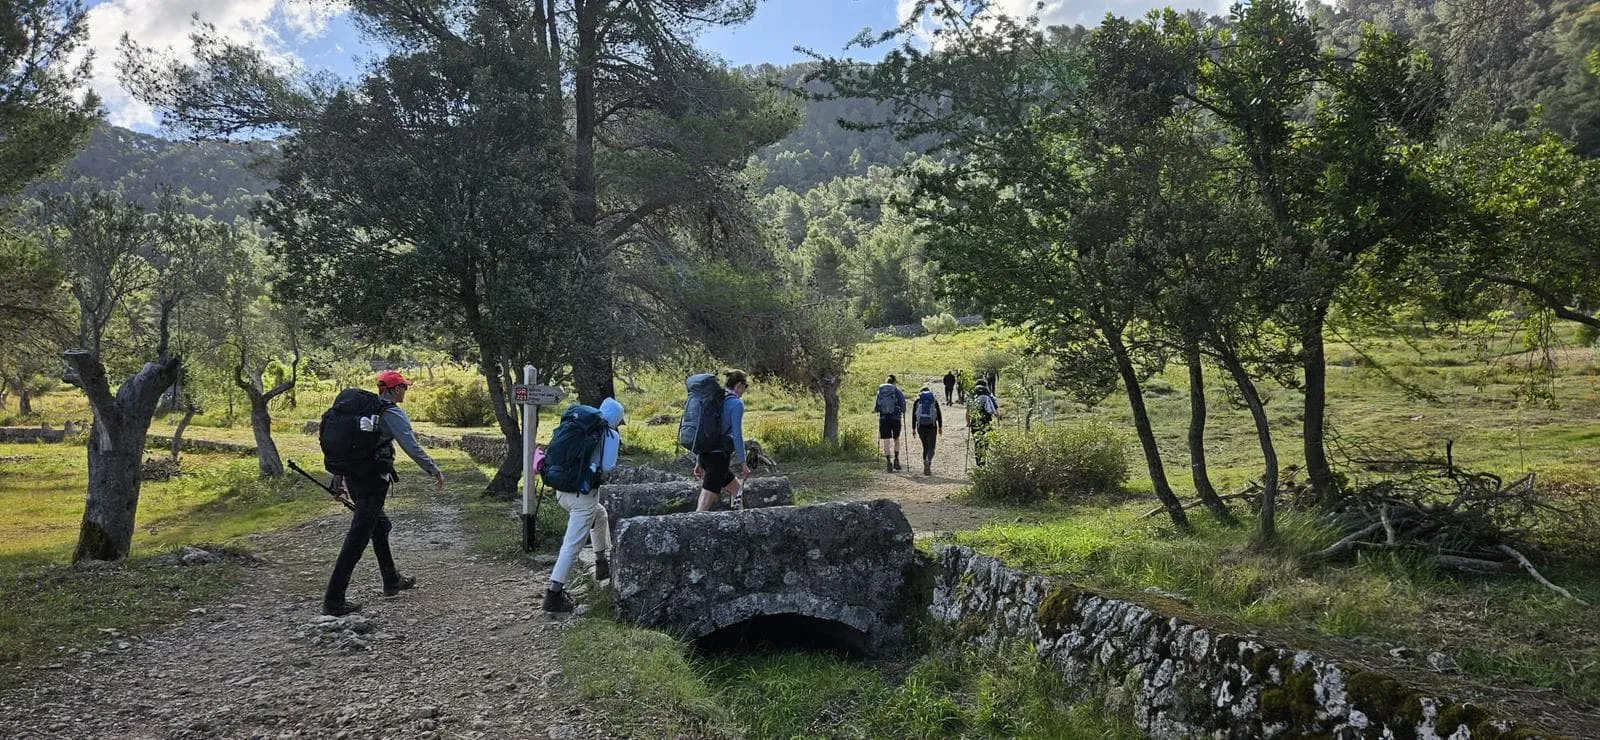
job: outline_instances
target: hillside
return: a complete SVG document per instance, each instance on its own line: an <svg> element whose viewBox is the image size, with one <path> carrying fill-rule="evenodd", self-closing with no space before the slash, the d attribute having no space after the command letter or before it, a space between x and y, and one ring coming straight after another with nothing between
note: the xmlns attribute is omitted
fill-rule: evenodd
<svg viewBox="0 0 1600 740"><path fill-rule="evenodd" d="M175 141L106 124L95 131L84 149L64 168L61 177L36 188L43 192L60 191L76 180L87 180L105 188L118 188L135 201L146 203L165 186L185 194L193 213L228 220L248 216L251 205L268 190L268 181L254 169L263 157L272 155L273 143L257 141L200 142Z"/></svg>

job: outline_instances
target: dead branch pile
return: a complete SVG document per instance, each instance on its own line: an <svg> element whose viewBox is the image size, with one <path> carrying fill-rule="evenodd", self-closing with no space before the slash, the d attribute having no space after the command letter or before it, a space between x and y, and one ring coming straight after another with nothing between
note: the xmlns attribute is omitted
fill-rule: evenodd
<svg viewBox="0 0 1600 740"><path fill-rule="evenodd" d="M1423 553L1434 566L1445 569L1484 573L1525 571L1540 583L1566 597L1579 600L1568 591L1548 581L1521 551L1527 549L1540 518L1563 515L1562 511L1540 500L1531 473L1508 484L1492 473L1466 471L1454 464L1452 444L1447 443L1444 458L1421 457L1355 461L1372 467L1381 466L1390 476L1352 489L1318 522L1345 533L1338 541L1309 557L1313 561L1328 561L1350 556L1359 551L1410 551Z"/></svg>

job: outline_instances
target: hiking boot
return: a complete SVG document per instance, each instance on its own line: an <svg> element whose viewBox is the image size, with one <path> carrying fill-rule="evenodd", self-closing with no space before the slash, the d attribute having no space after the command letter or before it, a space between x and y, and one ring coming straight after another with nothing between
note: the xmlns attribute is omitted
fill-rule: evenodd
<svg viewBox="0 0 1600 740"><path fill-rule="evenodd" d="M611 572L608 558L604 555L597 554L594 569L594 576L597 581L603 581L610 578Z"/></svg>
<svg viewBox="0 0 1600 740"><path fill-rule="evenodd" d="M549 613L565 613L572 612L575 606L564 590L547 589L543 601L542 610Z"/></svg>
<svg viewBox="0 0 1600 740"><path fill-rule="evenodd" d="M886 468L886 472L893 472L894 468L890 458L886 456L885 461Z"/></svg>
<svg viewBox="0 0 1600 740"><path fill-rule="evenodd" d="M363 608L359 603L345 601L341 601L335 604L323 603L322 614L330 616L339 617L358 612Z"/></svg>
<svg viewBox="0 0 1600 740"><path fill-rule="evenodd" d="M416 583L415 577L404 576L400 578L392 584L385 584L383 588L383 594L387 597L397 596L400 591L407 590L414 588Z"/></svg>
<svg viewBox="0 0 1600 740"><path fill-rule="evenodd" d="M893 470L897 471L903 469L897 456L893 462Z"/></svg>
<svg viewBox="0 0 1600 740"><path fill-rule="evenodd" d="M925 459L924 466L924 476L931 476L931 461Z"/></svg>

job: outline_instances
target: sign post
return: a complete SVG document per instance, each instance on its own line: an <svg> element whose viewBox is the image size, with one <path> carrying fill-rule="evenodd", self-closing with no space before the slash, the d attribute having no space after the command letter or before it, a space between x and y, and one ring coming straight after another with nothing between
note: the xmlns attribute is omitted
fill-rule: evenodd
<svg viewBox="0 0 1600 740"><path fill-rule="evenodd" d="M512 387L510 401L523 407L523 501L521 517L522 527L522 547L525 552L532 552L536 546L536 523L538 504L535 488L535 474L533 467L538 430L538 418L539 408L544 405L555 405L564 396L564 392L559 388L537 384L538 371L533 365L524 365L523 384L517 384Z"/></svg>
<svg viewBox="0 0 1600 740"><path fill-rule="evenodd" d="M522 545L524 552L534 551L536 544L536 522L538 501L535 496L535 474L533 466L538 426L539 406L526 401L527 388L537 383L537 369L531 364L523 366L524 385L513 387L513 401L523 405L523 438L522 461L523 472Z"/></svg>

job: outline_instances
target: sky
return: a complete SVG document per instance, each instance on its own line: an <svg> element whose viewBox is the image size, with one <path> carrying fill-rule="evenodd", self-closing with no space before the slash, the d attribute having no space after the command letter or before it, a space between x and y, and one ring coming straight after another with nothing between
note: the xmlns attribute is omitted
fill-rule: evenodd
<svg viewBox="0 0 1600 740"><path fill-rule="evenodd" d="M275 61L352 77L372 55L336 0L89 0L89 48L94 55L92 87L101 95L110 123L149 132L160 129L157 112L129 97L117 83L116 64L120 39L125 35L142 45L185 57L195 16L233 39L249 41L265 49ZM848 42L866 27L878 31L900 22L915 0L760 0L753 20L739 27L711 29L701 34L700 45L733 66L793 63L807 57L795 47L807 48L824 55L844 55ZM1217 13L1222 0L994 0L996 6L1013 15L1037 13L1043 22L1092 25L1108 12L1131 17L1163 4L1190 5ZM850 55L871 59L874 53L857 49Z"/></svg>

